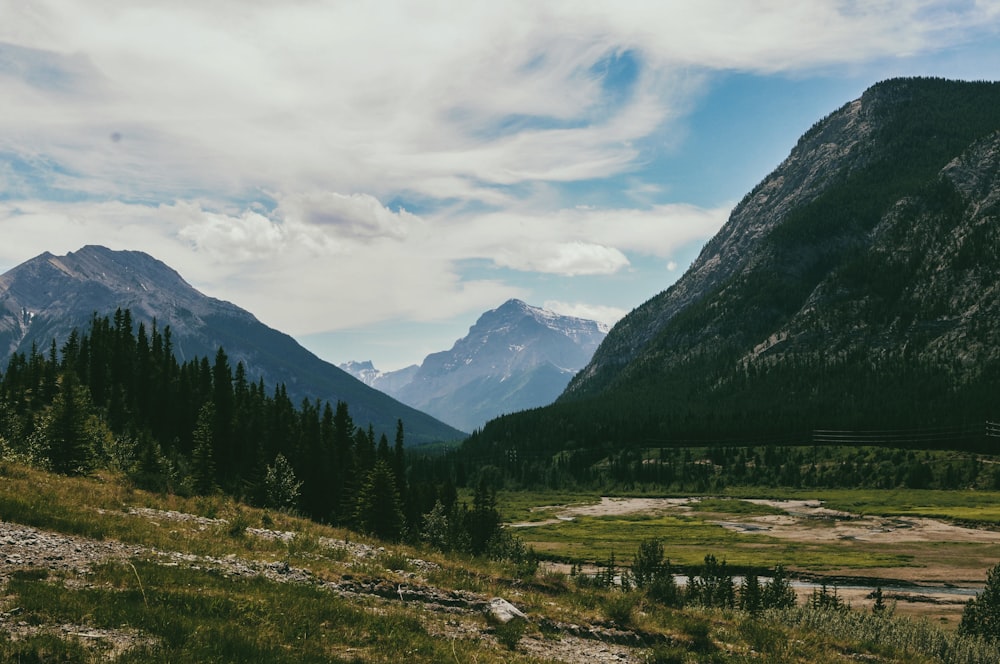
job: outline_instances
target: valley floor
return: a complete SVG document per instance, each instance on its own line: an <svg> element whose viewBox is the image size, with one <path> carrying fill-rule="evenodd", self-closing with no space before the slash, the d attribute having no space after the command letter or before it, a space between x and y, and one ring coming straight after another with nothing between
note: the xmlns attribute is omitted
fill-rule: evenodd
<svg viewBox="0 0 1000 664"><path fill-rule="evenodd" d="M858 513L829 507L824 500L803 498L785 499L746 498L738 500L701 497L664 498L603 496L596 500L564 505L540 505L533 509L532 520L515 521L511 526L543 552L577 554L557 533L573 524L587 531L592 545L606 534L612 547L619 543L616 526L627 523L663 539L667 556L683 556L695 547L686 541L693 523L714 525L737 538L720 533L717 544L705 535L700 554L711 553L753 565L786 551L789 557L778 561L800 578L794 585L801 603L823 585L836 586L839 594L854 607L870 608L874 589L881 586L888 600L896 601L898 614L931 618L956 628L966 602L983 588L986 571L1000 560L1000 526L987 523L968 524L921 516ZM838 554L850 548L849 565L838 566ZM568 573L571 564L552 562L549 568ZM582 565L585 572L596 572L598 560ZM812 560L796 555L810 546ZM619 559L636 548L617 550ZM866 553L872 553L870 565L866 564ZM827 556L814 555L823 548Z"/></svg>

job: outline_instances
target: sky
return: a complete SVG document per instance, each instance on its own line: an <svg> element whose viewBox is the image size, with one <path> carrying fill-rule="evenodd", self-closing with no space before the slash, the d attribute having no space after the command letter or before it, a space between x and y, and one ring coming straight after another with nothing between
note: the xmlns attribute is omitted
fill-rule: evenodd
<svg viewBox="0 0 1000 664"><path fill-rule="evenodd" d="M1000 78L1000 1L856 0L529 1L137 0L0 0L0 273L47 250L59 256L88 244L147 252L174 268L202 293L236 303L333 363L371 359L380 370L398 369L453 345L483 313L511 298L610 324L678 279L739 200L785 158L805 129L882 79L919 75L984 81Z"/></svg>

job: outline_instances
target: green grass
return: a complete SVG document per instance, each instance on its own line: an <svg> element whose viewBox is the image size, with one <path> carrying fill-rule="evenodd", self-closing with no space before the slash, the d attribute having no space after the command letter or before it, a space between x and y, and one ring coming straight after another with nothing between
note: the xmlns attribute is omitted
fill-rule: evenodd
<svg viewBox="0 0 1000 664"><path fill-rule="evenodd" d="M385 550L363 560L321 543L325 537L357 541L361 536L287 515L263 512L222 497L187 499L132 490L120 477L65 478L9 463L0 466L0 518L65 533L205 556L266 561L285 560L322 580L425 584L446 591L473 591L483 597L506 596L531 617L503 632L480 614L439 612L416 602L370 597L342 597L320 584L280 583L261 577L233 576L204 559L177 565L151 555L96 565L89 574L6 568L0 594L0 612L9 616L0 626L0 661L21 662L316 662L458 662L538 664L552 661L528 652L544 652L566 636L555 623L632 629L659 647L632 652L637 662L843 662L857 654L883 662L934 662L914 635L950 644L948 653L973 653L962 662L998 662L1000 655L927 625L917 628L902 621L873 642L872 622L854 618L816 623L805 608L770 616L760 622L738 611L676 610L656 603L643 593L581 586L568 577L547 571L527 579L517 577L509 566L463 556L447 556L419 547L385 544ZM667 554L675 564L696 566L709 552L733 565L769 566L790 561L811 569L914 565L926 558L982 561L984 570L996 545L929 543L893 550L846 541L791 542L761 534L741 534L723 528L711 520L739 520L774 512L733 496L703 501L700 511L579 518L574 521L523 529L518 533L566 559L606 561L613 551L619 564L627 564L642 538L662 537ZM509 513L530 515L532 506L598 502L596 494L520 494ZM128 512L138 506L229 520L208 525ZM885 509L920 505L938 494L881 496ZM243 525L298 533L290 543L244 534ZM134 639L130 647L114 654L107 640L109 633ZM839 498L873 506L878 496L846 491ZM938 501L946 510L961 507L960 497ZM434 562L429 570L410 562L414 557ZM78 638L72 632L102 631L96 637ZM821 521L808 527L829 527Z"/></svg>
<svg viewBox="0 0 1000 664"><path fill-rule="evenodd" d="M151 638L155 643L135 648L117 661L124 662L319 662L396 661L401 654L414 661L443 661L452 656L450 645L430 637L418 617L406 610L382 609L374 611L362 602L345 600L314 586L274 583L258 577L250 579L228 578L212 571L165 567L152 561L135 560L133 564L109 563L95 570L90 587L67 587L60 579L12 578L6 592L21 610L20 619L33 624L63 624L86 625L102 629L119 629L124 625Z"/></svg>
<svg viewBox="0 0 1000 664"><path fill-rule="evenodd" d="M913 554L881 550L846 541L806 543L784 540L761 534L738 533L696 516L646 515L624 515L600 517L580 517L572 521L521 529L518 535L547 557L576 562L606 564L613 552L619 564L629 564L641 541L657 537L663 541L665 554L677 566L699 566L708 552L713 554L735 566L773 567L777 564L814 571L848 568L887 568L912 566L916 563Z"/></svg>
<svg viewBox="0 0 1000 664"><path fill-rule="evenodd" d="M696 512L718 513L733 516L761 516L786 514L785 510L767 505L758 504L734 498L703 498L690 504L692 510Z"/></svg>
<svg viewBox="0 0 1000 664"><path fill-rule="evenodd" d="M600 503L600 494L596 492L516 491L500 491L497 498L502 517L509 522L525 522L540 521L553 518L556 512L563 507L568 506L590 505Z"/></svg>
<svg viewBox="0 0 1000 664"><path fill-rule="evenodd" d="M642 540L656 537L663 541L666 555L678 566L699 565L707 552L738 566L769 567L779 564L793 570L819 572L920 567L925 565L952 564L964 556L982 560L984 569L1000 556L1000 546L987 543L887 543L833 539L826 535L833 521L802 521L803 536L796 541L771 536L765 532L736 532L718 522L752 523L752 517L786 514L782 508L748 502L747 498L821 499L827 507L858 514L892 516L926 516L988 525L1000 506L1000 494L995 492L894 490L890 491L855 490L810 492L761 490L734 492L725 497L710 497L691 502L688 511L594 517L581 515L575 519L518 529L518 534L546 558L581 563L606 563L613 552L618 562L627 565ZM517 504L518 515L529 514L532 505L553 505L553 495L522 493ZM587 499L580 494L560 496L564 504ZM542 515L550 519L552 511Z"/></svg>

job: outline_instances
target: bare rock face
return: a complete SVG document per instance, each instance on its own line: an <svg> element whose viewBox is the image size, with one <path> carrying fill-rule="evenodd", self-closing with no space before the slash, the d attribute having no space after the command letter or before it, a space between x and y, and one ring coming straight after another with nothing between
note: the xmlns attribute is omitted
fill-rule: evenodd
<svg viewBox="0 0 1000 664"><path fill-rule="evenodd" d="M457 428L471 432L498 415L546 405L554 401L565 388L574 374L585 366L607 333L606 326L595 321L561 315L515 300L510 300L499 307L482 314L466 336L456 341L451 349L428 355L421 365L383 374L375 370L370 363L353 363L342 366L367 383Z"/></svg>

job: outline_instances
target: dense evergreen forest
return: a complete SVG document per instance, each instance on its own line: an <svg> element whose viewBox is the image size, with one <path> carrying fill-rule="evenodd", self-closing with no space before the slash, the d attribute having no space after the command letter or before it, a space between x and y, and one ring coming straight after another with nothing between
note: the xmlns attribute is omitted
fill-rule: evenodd
<svg viewBox="0 0 1000 664"><path fill-rule="evenodd" d="M399 421L393 442L352 420L347 403L291 402L283 384L269 389L261 382L248 382L242 362L232 367L223 348L219 348L213 360L198 358L179 364L174 355L169 327L134 325L129 309L117 311L113 317L93 317L88 331L74 330L64 344L13 356L0 378L0 456L12 456L67 475L108 468L125 473L138 487L191 495L223 491L256 505L299 512L317 521L347 526L391 540L423 538L442 548L517 557L524 553L518 542L501 532L494 490L483 482L476 487L471 507L458 501L456 488L447 473L407 478L404 450L404 423Z"/></svg>
<svg viewBox="0 0 1000 664"><path fill-rule="evenodd" d="M269 389L261 381L248 383L242 363L232 368L222 347L215 356L178 363L173 353L170 328L135 326L127 309L109 317L94 316L88 331L74 331L60 349L54 340L47 350L15 355L0 377L0 454L17 457L62 473L85 473L102 467L121 471L142 488L190 495L223 491L257 505L300 512L314 520L357 528L390 539L426 539L445 549L520 555L517 541L495 541L501 521L495 498L495 488L575 488L673 493L719 491L733 486L909 488L1000 488L1000 466L980 458L1000 444L1000 426L986 422L922 429L847 431L797 429L809 420L771 415L775 433L726 438L667 437L621 415L613 400L599 401L584 416L563 404L499 419L486 427L502 426L510 435L501 443L476 432L460 449L436 453L404 449L404 424L399 421L394 441L352 421L347 403L291 402L283 384ZM471 508L458 501L458 488L476 488ZM614 443L615 438L631 431L633 444ZM662 422L671 418L649 411Z"/></svg>
<svg viewBox="0 0 1000 664"><path fill-rule="evenodd" d="M447 464L438 460L436 465L470 469L469 476L486 477L492 485L516 489L576 489L633 493L705 495L737 487L809 489L855 488L860 489L975 489L1000 490L1000 466L995 455L940 449L955 436L965 436L970 440L988 440L1000 447L1000 424L988 423L986 427L908 432L900 437L895 432L811 432L817 442L809 443L810 435L782 437L755 443L742 439L676 443L662 446L620 446L609 444L558 450L518 445L486 445L472 437L470 444L450 454ZM920 449L907 448L917 433ZM412 459L416 467L425 462L421 459Z"/></svg>

